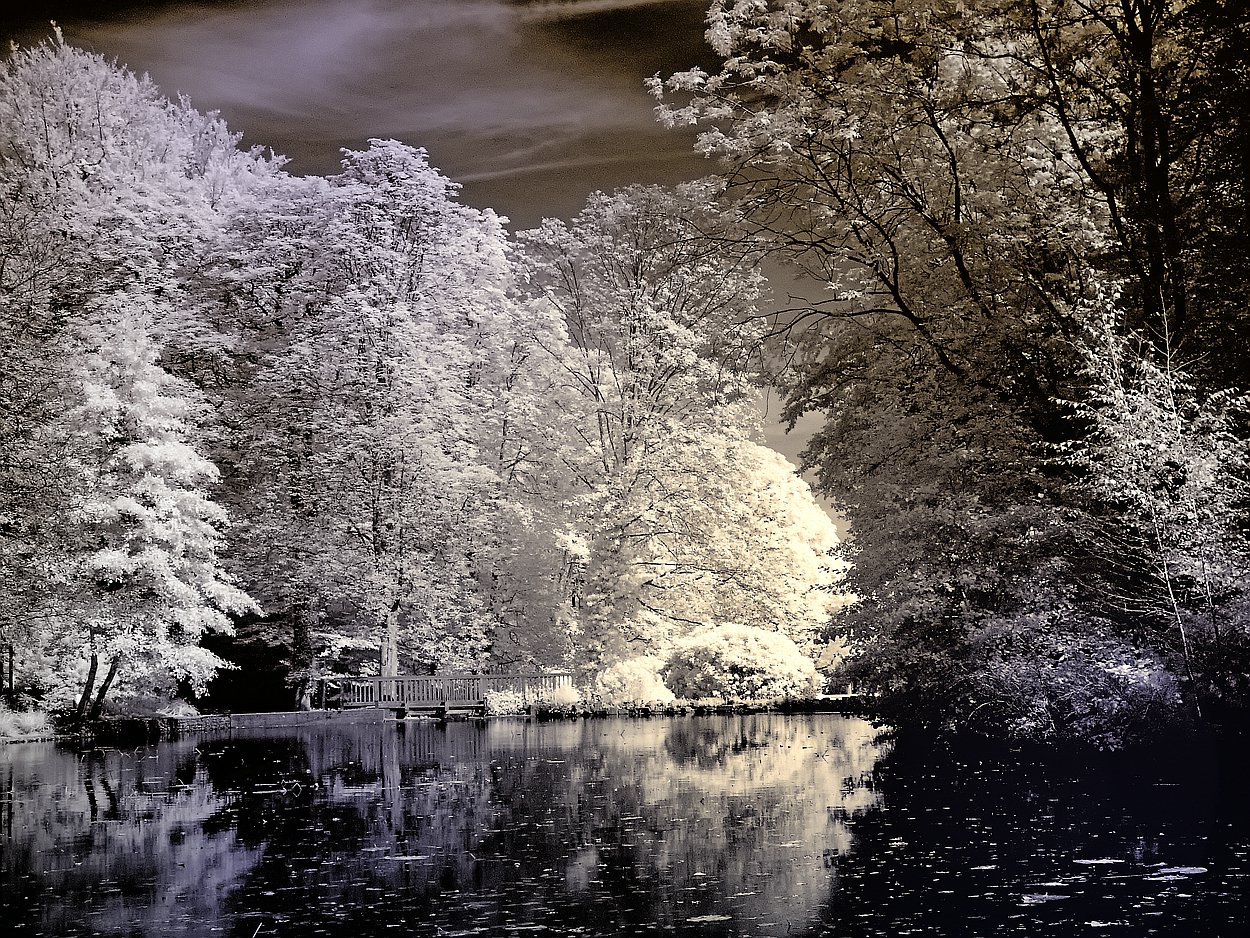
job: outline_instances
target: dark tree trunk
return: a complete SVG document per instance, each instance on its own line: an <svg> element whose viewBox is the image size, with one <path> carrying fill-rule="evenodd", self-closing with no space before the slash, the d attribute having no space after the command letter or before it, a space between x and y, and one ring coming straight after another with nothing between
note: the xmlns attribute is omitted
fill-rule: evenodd
<svg viewBox="0 0 1250 938"><path fill-rule="evenodd" d="M94 651L90 658L90 664L84 687L75 711L74 724L82 725L94 686L99 662L98 656Z"/></svg>
<svg viewBox="0 0 1250 938"><path fill-rule="evenodd" d="M108 691L118 672L120 661L119 657L113 657L105 677L100 686L90 711L90 721L95 722L100 718L102 707Z"/></svg>
<svg viewBox="0 0 1250 938"><path fill-rule="evenodd" d="M320 611L315 599L293 611L293 626L290 681L293 691L296 710L311 710L311 695L315 662L312 639L314 629L320 620Z"/></svg>

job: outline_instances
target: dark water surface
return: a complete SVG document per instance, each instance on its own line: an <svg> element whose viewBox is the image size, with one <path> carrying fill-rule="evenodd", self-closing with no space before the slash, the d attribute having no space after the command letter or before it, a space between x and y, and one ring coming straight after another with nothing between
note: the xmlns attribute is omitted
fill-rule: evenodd
<svg viewBox="0 0 1250 938"><path fill-rule="evenodd" d="M182 741L130 751L70 752L47 743L0 747L0 933L17 936L390 935L780 936L785 935L1246 935L1247 827L1242 794L1220 786L1212 765L1072 769L923 759L892 751L867 722L833 715L745 715L533 724L520 721L360 726Z"/></svg>

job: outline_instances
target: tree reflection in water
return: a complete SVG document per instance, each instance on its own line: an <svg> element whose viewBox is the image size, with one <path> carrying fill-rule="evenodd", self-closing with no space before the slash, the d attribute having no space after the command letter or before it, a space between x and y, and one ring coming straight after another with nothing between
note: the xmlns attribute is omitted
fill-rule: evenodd
<svg viewBox="0 0 1250 938"><path fill-rule="evenodd" d="M187 742L152 748L79 754L63 751L49 743L9 746L0 756L0 788L4 791L6 818L0 846L0 919L13 935L145 934L204 935L205 923L223 918L222 901L244 870L255 864L261 851L242 845L229 828L212 828L208 822L227 800L205 782L193 743Z"/></svg>
<svg viewBox="0 0 1250 938"><path fill-rule="evenodd" d="M896 936L906 934L1029 935L1241 935L1249 930L1250 812L1244 797L1244 774L1210 755L1021 762L1020 753L968 758L910 743L890 752L866 722L834 715L763 715L653 719L344 726L181 742L127 752L70 753L42 743L0 748L0 931L6 935L238 936L517 935L531 931L584 936Z"/></svg>
<svg viewBox="0 0 1250 938"><path fill-rule="evenodd" d="M182 742L128 752L69 753L44 745L12 747L0 767L10 813L0 854L1 911L15 934L251 935L255 934L361 935L396 926L411 934L500 934L512 929L545 929L564 934L782 934L812 925L830 891L831 857L852 847L851 817L876 803L871 774L883 751L868 723L836 716L745 715L628 721L526 722L358 727Z"/></svg>

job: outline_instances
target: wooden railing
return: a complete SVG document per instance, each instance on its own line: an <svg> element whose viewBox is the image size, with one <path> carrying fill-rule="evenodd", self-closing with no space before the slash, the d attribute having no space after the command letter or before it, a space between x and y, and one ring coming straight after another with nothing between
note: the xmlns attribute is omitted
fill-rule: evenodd
<svg viewBox="0 0 1250 938"><path fill-rule="evenodd" d="M571 673L553 673L480 675L452 673L428 675L404 675L389 677L347 677L322 679L319 693L321 706L328 708L369 708L419 710L435 710L448 707L481 707L488 693L507 691L519 693L527 704L536 702L559 689L573 687Z"/></svg>

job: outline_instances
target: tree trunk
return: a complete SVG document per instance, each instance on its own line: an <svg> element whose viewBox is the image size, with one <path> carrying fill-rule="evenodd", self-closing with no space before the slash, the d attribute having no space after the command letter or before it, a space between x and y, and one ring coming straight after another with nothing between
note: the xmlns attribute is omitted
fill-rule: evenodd
<svg viewBox="0 0 1250 938"><path fill-rule="evenodd" d="M75 711L74 722L76 726L82 724L95 682L99 662L97 653L92 652L90 659L90 664L84 687Z"/></svg>
<svg viewBox="0 0 1250 938"><path fill-rule="evenodd" d="M386 616L386 632L382 646L381 663L381 675L385 677L391 677L399 675L398 648L398 615L399 601L397 598L392 604Z"/></svg>
<svg viewBox="0 0 1250 938"><path fill-rule="evenodd" d="M295 610L293 626L291 666L291 680L295 708L302 711L311 709L311 702L310 698L315 658L313 651L312 636L315 624L320 620L315 599Z"/></svg>
<svg viewBox="0 0 1250 938"><path fill-rule="evenodd" d="M116 655L112 660L108 671L100 686L90 712L90 722L96 722L100 717L104 700L118 672L120 660Z"/></svg>

